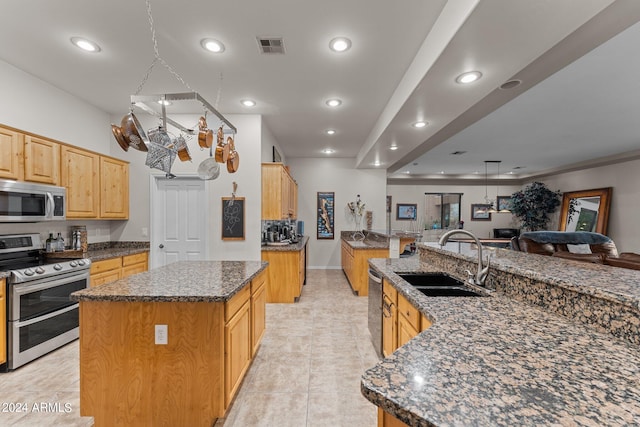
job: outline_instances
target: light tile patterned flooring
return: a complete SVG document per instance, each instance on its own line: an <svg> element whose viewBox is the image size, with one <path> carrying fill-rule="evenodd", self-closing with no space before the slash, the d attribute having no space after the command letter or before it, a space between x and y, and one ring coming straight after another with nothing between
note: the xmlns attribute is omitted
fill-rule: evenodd
<svg viewBox="0 0 640 427"><path fill-rule="evenodd" d="M364 370L379 362L370 340L367 322L367 298L353 295L341 270L308 270L307 284L297 304L267 304L267 330L255 359L225 420L220 420L215 426L234 427L249 427L253 426L304 427L328 426L371 427L376 426L376 408L360 394L360 378ZM0 374L0 402L26 402L29 409L29 413L0 412L0 426L92 426L92 418L80 418L79 413L78 343L74 342L9 374ZM58 404L62 412L35 413L32 406L41 402ZM70 412L65 413L65 404L70 404Z"/></svg>

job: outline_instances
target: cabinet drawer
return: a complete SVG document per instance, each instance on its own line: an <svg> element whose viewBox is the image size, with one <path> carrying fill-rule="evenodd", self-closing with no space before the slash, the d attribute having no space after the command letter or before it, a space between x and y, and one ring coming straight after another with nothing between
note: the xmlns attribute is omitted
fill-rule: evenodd
<svg viewBox="0 0 640 427"><path fill-rule="evenodd" d="M251 286L246 286L241 290L234 296L230 300L225 303L225 322L228 322L243 305L249 300L251 292Z"/></svg>
<svg viewBox="0 0 640 427"><path fill-rule="evenodd" d="M394 303L398 302L397 301L397 291L385 278L383 281L383 293L388 296L388 298Z"/></svg>
<svg viewBox="0 0 640 427"><path fill-rule="evenodd" d="M115 282L121 278L121 271L118 269L116 270L105 271L101 273L93 274L90 277L90 287L99 286L108 283Z"/></svg>
<svg viewBox="0 0 640 427"><path fill-rule="evenodd" d="M135 254L124 256L122 258L122 265L123 267L144 262L148 261L147 260L147 254L148 253L144 252L143 253Z"/></svg>
<svg viewBox="0 0 640 427"><path fill-rule="evenodd" d="M266 270L262 272L251 281L251 293L252 295L256 293L258 291L265 285L267 277Z"/></svg>
<svg viewBox="0 0 640 427"><path fill-rule="evenodd" d="M147 271L147 266L146 262L142 262L142 263L135 264L127 266L122 268L122 273L121 278L123 278L136 274Z"/></svg>
<svg viewBox="0 0 640 427"><path fill-rule="evenodd" d="M420 318L421 314L402 294L398 294L398 310L409 322L416 330L420 331Z"/></svg>
<svg viewBox="0 0 640 427"><path fill-rule="evenodd" d="M99 273L120 268L122 264L122 260L121 256L116 258L99 261L93 262L90 269L91 274Z"/></svg>

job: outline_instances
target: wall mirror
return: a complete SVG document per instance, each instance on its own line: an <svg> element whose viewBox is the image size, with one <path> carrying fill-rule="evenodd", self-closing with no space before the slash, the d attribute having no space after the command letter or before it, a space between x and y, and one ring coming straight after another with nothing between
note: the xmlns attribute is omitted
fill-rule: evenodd
<svg viewBox="0 0 640 427"><path fill-rule="evenodd" d="M562 231L587 231L600 233L606 236L612 187L563 193L563 198L559 228Z"/></svg>

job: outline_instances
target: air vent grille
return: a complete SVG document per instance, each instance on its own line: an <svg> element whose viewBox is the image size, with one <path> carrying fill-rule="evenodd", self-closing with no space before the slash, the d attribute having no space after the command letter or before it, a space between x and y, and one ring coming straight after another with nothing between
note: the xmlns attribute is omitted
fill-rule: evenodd
<svg viewBox="0 0 640 427"><path fill-rule="evenodd" d="M283 38L265 37L257 37L258 44L261 52L267 54L284 54L285 52Z"/></svg>

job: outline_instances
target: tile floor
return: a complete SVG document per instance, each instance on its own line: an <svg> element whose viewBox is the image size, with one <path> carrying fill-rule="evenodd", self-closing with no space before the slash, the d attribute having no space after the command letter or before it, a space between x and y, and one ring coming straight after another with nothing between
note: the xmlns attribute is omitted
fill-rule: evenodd
<svg viewBox="0 0 640 427"><path fill-rule="evenodd" d="M373 366L378 360L370 340L367 323L367 297L354 297L341 270L310 270L300 301L295 304L267 304L267 330L257 355L225 420L219 420L216 426L233 427L267 426L290 427L332 426L369 427L377 426L376 408L360 394L360 377L366 368ZM0 405L26 402L28 412L2 412L13 408L0 407L0 426L92 426L92 418L79 417L79 394L78 345L76 341L11 373L0 375ZM35 412L41 402L48 404L46 412Z"/></svg>

